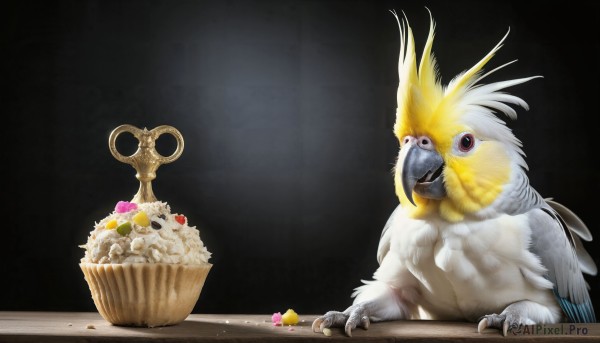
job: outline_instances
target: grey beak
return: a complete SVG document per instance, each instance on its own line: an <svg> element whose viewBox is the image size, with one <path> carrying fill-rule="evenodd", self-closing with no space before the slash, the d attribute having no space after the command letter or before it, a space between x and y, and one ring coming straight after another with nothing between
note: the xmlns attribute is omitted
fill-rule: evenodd
<svg viewBox="0 0 600 343"><path fill-rule="evenodd" d="M406 196L411 203L416 206L412 195L413 191L418 194L426 198L435 199L441 199L446 195L446 191L443 182L442 172L444 164L442 157L436 151L423 149L416 145L411 144L403 148L408 149L402 162L402 171L401 175L402 185Z"/></svg>

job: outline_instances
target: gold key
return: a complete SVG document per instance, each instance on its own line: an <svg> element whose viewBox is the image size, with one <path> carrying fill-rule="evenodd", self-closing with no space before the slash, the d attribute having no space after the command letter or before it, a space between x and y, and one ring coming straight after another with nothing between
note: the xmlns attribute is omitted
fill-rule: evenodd
<svg viewBox="0 0 600 343"><path fill-rule="evenodd" d="M150 130L145 129L140 129L132 125L126 124L119 126L112 131L109 137L109 148L113 156L120 161L131 165L137 170L136 177L140 182L140 186L138 191L133 198L131 202L138 203L153 202L157 200L152 190L151 181L156 178L156 171L160 165L171 163L179 158L184 148L184 141L182 135L176 128L166 125L162 125ZM139 142L137 151L129 156L125 156L118 152L116 145L117 136L125 132L131 133ZM175 150L171 155L166 157L157 152L155 148L155 141L164 133L170 134L177 140L177 146Z"/></svg>

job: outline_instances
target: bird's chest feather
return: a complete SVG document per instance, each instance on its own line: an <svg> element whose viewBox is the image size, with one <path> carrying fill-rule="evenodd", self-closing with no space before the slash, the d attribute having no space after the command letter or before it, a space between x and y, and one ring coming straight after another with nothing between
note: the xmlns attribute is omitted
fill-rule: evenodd
<svg viewBox="0 0 600 343"><path fill-rule="evenodd" d="M396 250L401 262L418 280L425 303L430 302L433 306L451 309L460 308L462 312L475 312L478 307L494 307L495 303L489 292L504 294L504 298L518 297L525 289L523 278L520 272L520 266L527 248L529 231L527 220L518 216L504 216L498 218L474 222L449 223L444 221L428 221L408 219L402 221L397 228L398 232L392 239L391 249Z"/></svg>

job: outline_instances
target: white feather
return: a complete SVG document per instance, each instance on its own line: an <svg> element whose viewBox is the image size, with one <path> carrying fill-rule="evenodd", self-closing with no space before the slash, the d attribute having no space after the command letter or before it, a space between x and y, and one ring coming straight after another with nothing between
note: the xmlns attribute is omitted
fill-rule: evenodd
<svg viewBox="0 0 600 343"><path fill-rule="evenodd" d="M379 299L384 296L398 307L396 299L408 306L400 294L412 294L410 303L419 305L426 318L445 320L477 320L482 314L499 313L511 303L525 299L537 302L550 313L557 312L557 305L551 290L553 284L544 279L545 270L536 257L528 251L530 232L526 215L502 215L486 220L468 220L455 224L433 218L426 221L407 218L404 212L397 212L385 235L389 242L389 252L385 254L380 267L373 276L377 283L368 283L357 289L355 303L367 299ZM388 309L381 305L383 312L390 313ZM383 288L379 282L386 284L390 288ZM386 293L392 289L394 297Z"/></svg>

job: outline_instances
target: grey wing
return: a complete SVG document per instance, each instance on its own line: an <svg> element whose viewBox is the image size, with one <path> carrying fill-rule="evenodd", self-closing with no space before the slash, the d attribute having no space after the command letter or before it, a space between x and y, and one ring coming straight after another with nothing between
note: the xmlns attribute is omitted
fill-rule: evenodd
<svg viewBox="0 0 600 343"><path fill-rule="evenodd" d="M392 213L388 219L382 231L381 236L378 247L377 254L377 260L380 265L387 252L389 251L391 239L391 232L390 228L395 219L399 214L402 210L401 205L398 205Z"/></svg>
<svg viewBox="0 0 600 343"><path fill-rule="evenodd" d="M579 262L580 267L583 272L592 275L597 275L597 268L593 259L585 249L580 239L587 241L592 241L592 234L580 218L576 216L573 212L563 205L554 201L547 199L546 201L559 215L564 221L574 242L574 245Z"/></svg>
<svg viewBox="0 0 600 343"><path fill-rule="evenodd" d="M595 314L588 291L588 287L581 270L595 271L596 267L593 261L581 244L579 233L581 226L573 229L574 225L583 224L572 212L561 205L557 207L555 202L547 200L545 205L530 212L531 240L531 251L540 257L542 263L547 269L547 277L554 285L554 293L559 304L569 319L575 322L595 322ZM577 222L573 222L573 218L577 218ZM592 238L583 234L584 238Z"/></svg>

